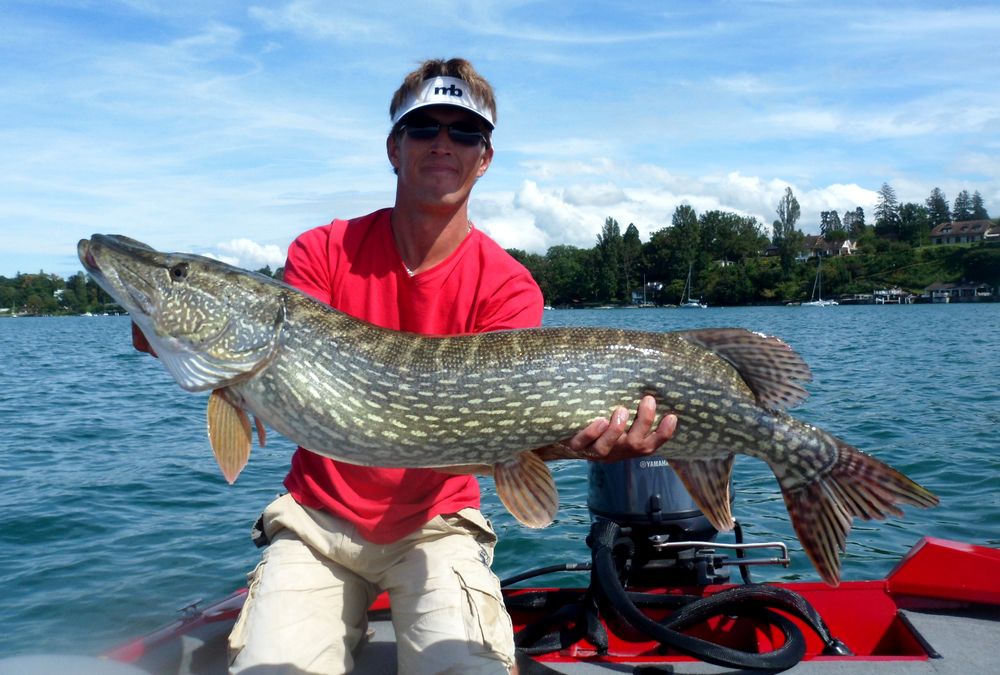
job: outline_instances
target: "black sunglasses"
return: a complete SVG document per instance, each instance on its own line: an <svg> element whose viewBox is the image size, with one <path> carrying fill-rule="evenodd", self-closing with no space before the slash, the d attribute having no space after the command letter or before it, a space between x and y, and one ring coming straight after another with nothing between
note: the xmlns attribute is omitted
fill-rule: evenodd
<svg viewBox="0 0 1000 675"><path fill-rule="evenodd" d="M409 138L416 140L430 140L436 138L442 129L447 130L450 139L459 144L471 147L482 143L488 146L489 142L485 133L473 123L467 122L459 122L448 124L443 124L432 119L426 118L405 123L400 126L400 131L405 132Z"/></svg>

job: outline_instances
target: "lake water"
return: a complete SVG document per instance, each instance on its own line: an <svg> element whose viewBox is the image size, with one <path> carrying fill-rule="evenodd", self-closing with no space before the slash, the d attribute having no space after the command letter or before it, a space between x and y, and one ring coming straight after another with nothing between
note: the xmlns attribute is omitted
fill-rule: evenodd
<svg viewBox="0 0 1000 675"><path fill-rule="evenodd" d="M176 609L197 598L214 599L240 587L259 556L247 534L260 509L280 490L293 446L274 433L264 449L255 448L250 464L233 487L224 483L205 436L205 395L190 395L178 388L156 360L131 350L127 317L0 319L0 626L0 657L37 651L95 653L174 618ZM650 330L738 326L781 336L802 354L814 371L810 398L793 413L880 457L938 494L942 504L931 510L907 509L904 517L876 523L856 522L843 561L844 579L880 578L923 534L1000 547L1000 409L999 304L792 308L561 310L545 312L546 325L617 326ZM562 503L556 524L538 532L519 527L499 504L490 481L483 481L484 509L501 536L494 568L501 577L541 565L587 560L586 467L581 461L554 465ZM734 512L751 540L786 540L794 560L790 568L757 568L756 580L818 579L794 538L776 483L764 464L741 456L736 463ZM569 573L543 580L556 586L586 582Z"/></svg>

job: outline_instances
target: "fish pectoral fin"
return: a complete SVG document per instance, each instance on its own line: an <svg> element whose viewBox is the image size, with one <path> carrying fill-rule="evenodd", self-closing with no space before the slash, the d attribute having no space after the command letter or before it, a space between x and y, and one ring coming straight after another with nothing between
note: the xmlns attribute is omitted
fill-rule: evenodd
<svg viewBox="0 0 1000 675"><path fill-rule="evenodd" d="M233 483L247 463L251 452L252 438L250 422L246 413L228 400L223 389L212 391L208 401L207 416L208 435L212 449L218 464L229 484Z"/></svg>
<svg viewBox="0 0 1000 675"><path fill-rule="evenodd" d="M794 529L803 549L825 582L833 587L839 585L840 569L840 553L845 550L846 539L855 517L866 520L886 518L889 514L899 516L902 512L898 505L904 503L924 508L938 505L938 497L895 469L843 442L837 439L838 460L822 474L818 475L809 483L792 485L781 484L782 494Z"/></svg>
<svg viewBox="0 0 1000 675"><path fill-rule="evenodd" d="M266 437L267 439L266 429L263 422L255 414L254 419L254 423L257 434L259 446L263 449L266 445Z"/></svg>
<svg viewBox="0 0 1000 675"><path fill-rule="evenodd" d="M527 451L508 461L498 463L492 468L498 496L509 511L517 520L528 527L535 528L547 527L553 520L558 508L558 492L552 475L544 461L533 452Z"/></svg>
<svg viewBox="0 0 1000 675"><path fill-rule="evenodd" d="M734 523L730 505L730 481L734 459L734 454L721 459L669 459L670 465L684 484L693 499L715 529L721 532L732 530Z"/></svg>

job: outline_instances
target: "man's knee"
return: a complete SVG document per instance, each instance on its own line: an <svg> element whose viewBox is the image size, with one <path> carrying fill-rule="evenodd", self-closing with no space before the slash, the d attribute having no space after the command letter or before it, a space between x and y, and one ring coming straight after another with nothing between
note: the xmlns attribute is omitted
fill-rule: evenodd
<svg viewBox="0 0 1000 675"><path fill-rule="evenodd" d="M250 576L246 601L229 639L229 654L232 673L252 669L257 672L347 672L352 666L351 652L363 638L368 595L360 582L344 578L346 574L328 561L323 560L304 544L283 531L265 552L260 563Z"/></svg>

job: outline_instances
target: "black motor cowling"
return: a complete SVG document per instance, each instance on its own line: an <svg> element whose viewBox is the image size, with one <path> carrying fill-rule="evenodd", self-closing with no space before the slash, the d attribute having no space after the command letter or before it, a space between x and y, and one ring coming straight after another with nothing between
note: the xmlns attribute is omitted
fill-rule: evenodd
<svg viewBox="0 0 1000 675"><path fill-rule="evenodd" d="M718 533L697 506L679 478L664 458L656 455L610 463L589 463L588 507L593 518L613 521L626 530L633 543L632 562L632 575L655 575L658 584L667 580L679 584L725 583L729 579L728 569L716 567L711 560L698 560L694 548L657 548L649 540L656 535L660 541L666 536L669 542L697 541L702 542L713 541Z"/></svg>

